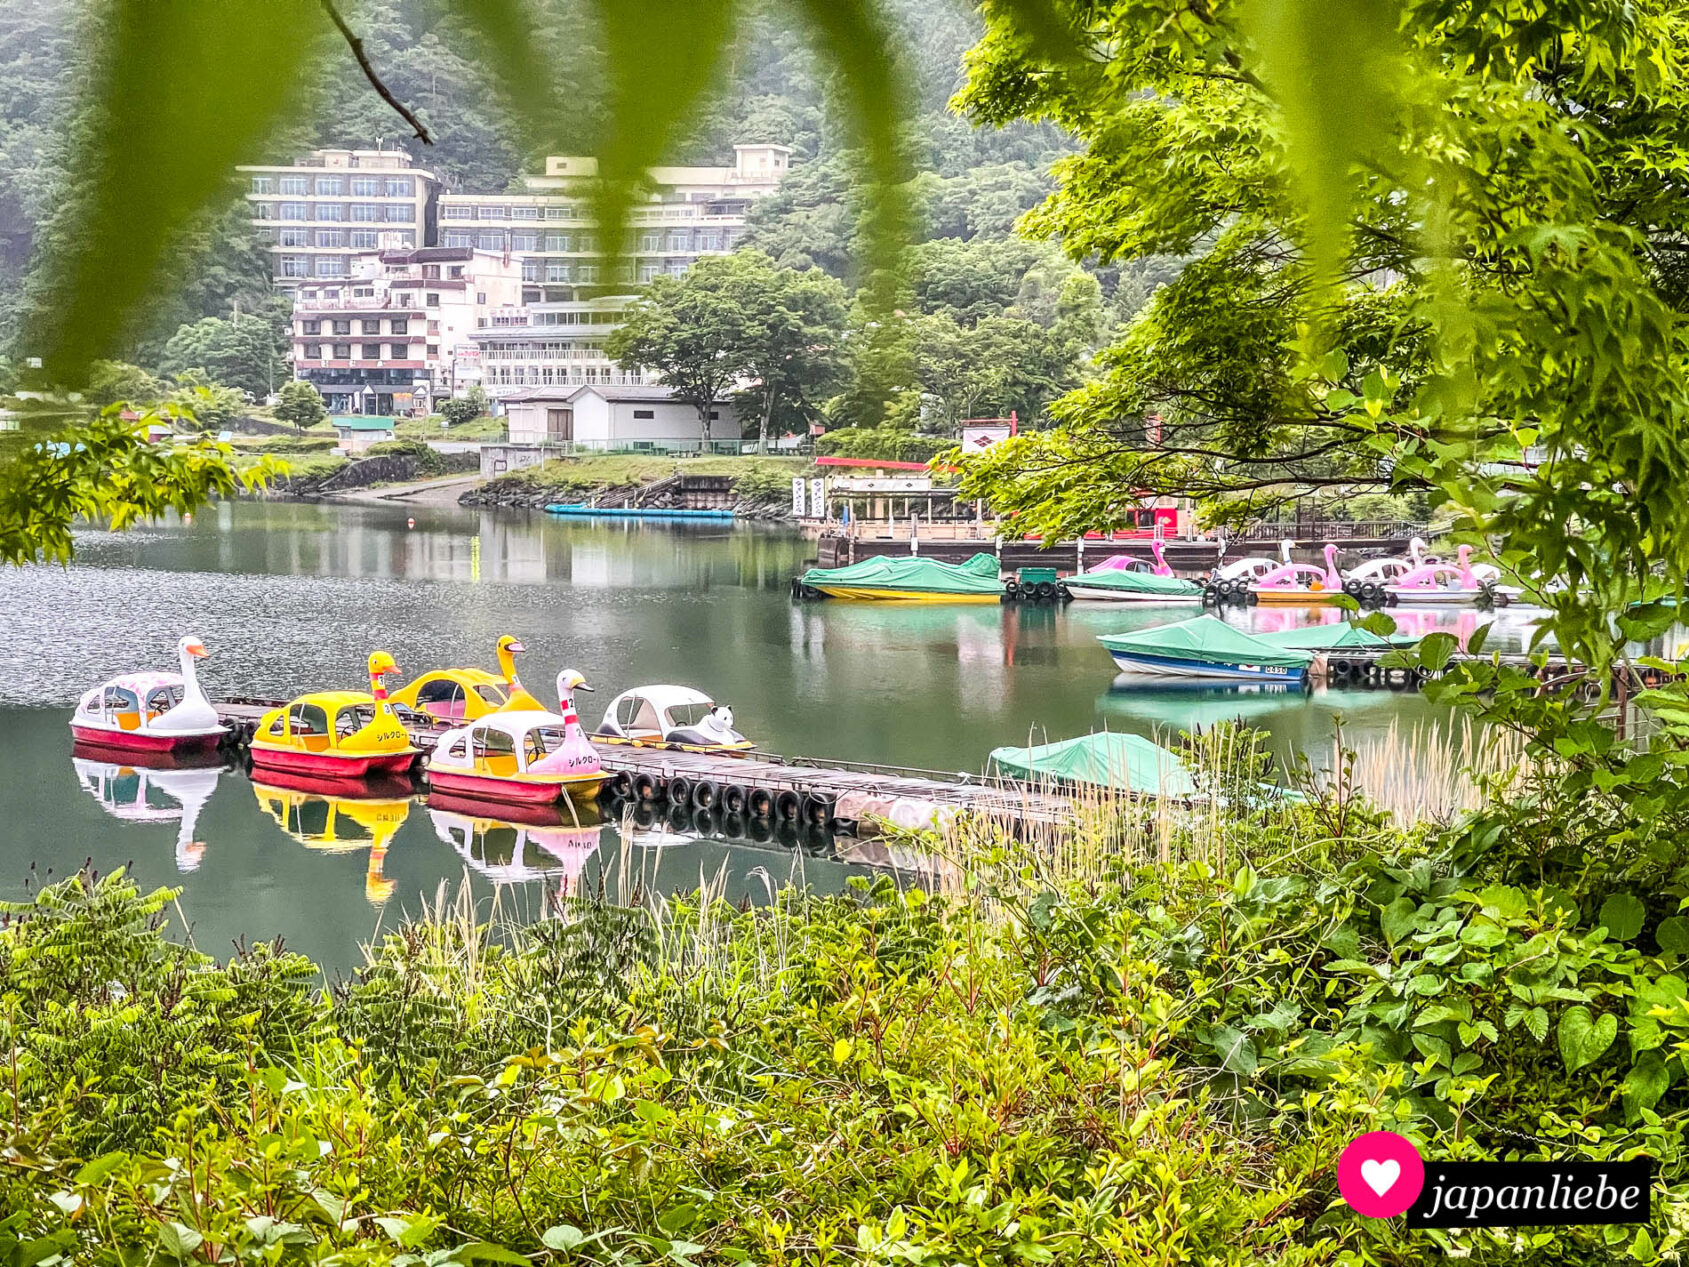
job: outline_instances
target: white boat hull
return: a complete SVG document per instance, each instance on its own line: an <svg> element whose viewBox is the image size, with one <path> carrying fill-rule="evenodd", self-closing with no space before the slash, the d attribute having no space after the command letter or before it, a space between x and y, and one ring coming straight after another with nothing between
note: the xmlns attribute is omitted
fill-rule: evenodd
<svg viewBox="0 0 1689 1267"><path fill-rule="evenodd" d="M1122 602L1161 605L1199 604L1204 600L1201 592L1188 595L1174 595L1127 591L1076 584L1069 580L1066 584L1069 592L1075 600Z"/></svg>
<svg viewBox="0 0 1689 1267"><path fill-rule="evenodd" d="M1130 675L1166 678L1264 682L1299 684L1303 678L1305 669L1235 664L1231 665L1192 660L1181 660L1169 657L1145 656L1113 650L1109 653L1122 672Z"/></svg>

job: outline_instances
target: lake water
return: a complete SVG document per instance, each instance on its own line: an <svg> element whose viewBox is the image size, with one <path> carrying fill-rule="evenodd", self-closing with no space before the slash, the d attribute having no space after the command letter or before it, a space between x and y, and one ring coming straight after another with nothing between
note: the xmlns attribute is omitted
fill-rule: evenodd
<svg viewBox="0 0 1689 1267"><path fill-rule="evenodd" d="M789 583L814 547L785 529L586 524L520 512L246 502L217 507L190 523L80 534L75 565L0 570L0 882L0 896L17 897L34 877L127 864L144 885L176 885L199 946L220 955L235 937L277 937L335 970L351 967L374 930L469 871L482 894L499 884L504 910L542 910L545 894L634 871L662 890L687 888L724 870L729 895L754 898L792 877L830 891L864 868L823 841L728 842L643 832L624 842L609 824L547 831L431 809L420 800L330 803L258 788L238 769L153 772L73 759L67 717L80 692L122 671L174 667L176 639L194 631L213 652L201 671L209 693L278 696L362 683L369 650L390 650L407 676L448 664L493 664L493 643L507 631L526 643L521 676L543 698L561 667L579 668L597 692L579 697L589 729L619 690L659 681L694 685L733 707L739 728L771 752L977 772L991 748L1112 729L1156 735L1239 716L1269 731L1279 752L1326 759L1338 717L1351 741L1433 715L1420 696L1382 691L1273 692L1260 689L1149 689L1120 682L1096 635L1189 616L1189 609L1123 610L1113 605L908 607L790 600ZM1255 607L1233 617L1258 629L1331 616ZM1463 633L1488 616L1442 610L1402 617ZM1518 645L1526 619L1504 612L1492 648Z"/></svg>

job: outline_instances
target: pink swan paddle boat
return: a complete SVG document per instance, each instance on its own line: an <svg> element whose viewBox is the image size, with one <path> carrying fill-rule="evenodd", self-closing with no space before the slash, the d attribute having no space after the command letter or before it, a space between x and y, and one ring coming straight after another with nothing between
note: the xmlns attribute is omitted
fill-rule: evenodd
<svg viewBox="0 0 1689 1267"><path fill-rule="evenodd" d="M1324 548L1325 566L1286 562L1255 580L1252 592L1261 605L1315 605L1332 603L1343 594L1343 578L1336 564L1337 548L1328 542Z"/></svg>

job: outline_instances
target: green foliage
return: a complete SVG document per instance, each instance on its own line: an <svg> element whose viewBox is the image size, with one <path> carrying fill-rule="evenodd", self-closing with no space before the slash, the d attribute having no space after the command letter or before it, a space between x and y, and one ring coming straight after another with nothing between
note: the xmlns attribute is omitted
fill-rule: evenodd
<svg viewBox="0 0 1689 1267"><path fill-rule="evenodd" d="M372 445L365 451L364 456L373 457L387 456L408 458L412 460L418 477L427 477L444 474L448 468L445 457L421 439L397 438Z"/></svg>
<svg viewBox="0 0 1689 1267"><path fill-rule="evenodd" d="M478 385L474 385L464 397L456 397L441 401L439 405L439 413L451 426L463 426L486 414L488 410L488 400L485 393Z"/></svg>
<svg viewBox="0 0 1689 1267"><path fill-rule="evenodd" d="M282 385L273 412L278 421L290 424L301 431L318 424L328 418L328 412L318 389L309 381L298 379L291 379Z"/></svg>
<svg viewBox="0 0 1689 1267"><path fill-rule="evenodd" d="M242 391L260 402L275 389L275 385L288 383L290 338L290 304L284 298L272 298L261 312L228 319L209 317L179 328L166 343L158 362L161 371L172 375L199 369L213 382Z"/></svg>
<svg viewBox="0 0 1689 1267"><path fill-rule="evenodd" d="M888 427L874 428L846 427L828 431L817 439L816 447L819 452L833 456L867 458L891 461L926 462L950 448L953 443L947 438L916 435L910 431Z"/></svg>

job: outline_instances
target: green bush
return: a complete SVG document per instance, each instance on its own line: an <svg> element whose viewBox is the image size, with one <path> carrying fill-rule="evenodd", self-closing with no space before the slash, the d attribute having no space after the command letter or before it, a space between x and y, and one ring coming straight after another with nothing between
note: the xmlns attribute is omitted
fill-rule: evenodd
<svg viewBox="0 0 1689 1267"><path fill-rule="evenodd" d="M449 466L444 457L425 442L417 439L397 439L374 444L364 451L364 457L407 457L414 460L417 475L423 477L444 474Z"/></svg>
<svg viewBox="0 0 1689 1267"><path fill-rule="evenodd" d="M766 505L782 504L790 502L792 473L784 469L777 469L761 466L751 466L733 480L733 490L736 497L747 503Z"/></svg>
<svg viewBox="0 0 1689 1267"><path fill-rule="evenodd" d="M832 456L865 458L887 461L926 462L956 446L953 439L921 435L893 428L871 428L850 427L830 431L816 439L817 452Z"/></svg>

